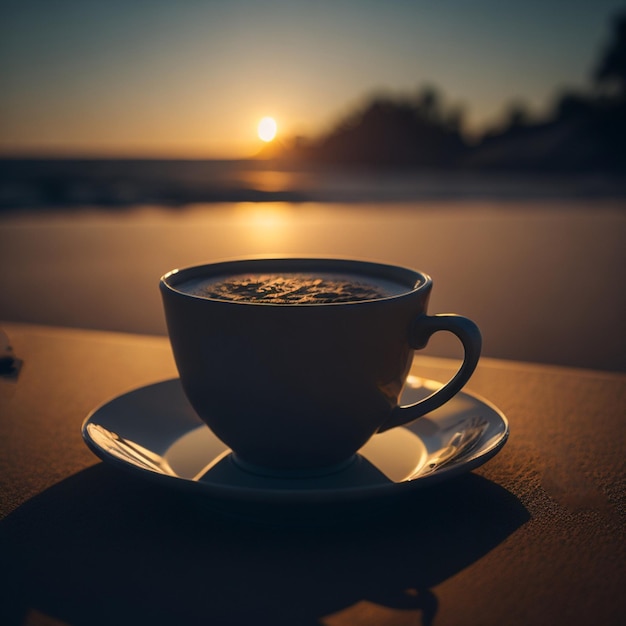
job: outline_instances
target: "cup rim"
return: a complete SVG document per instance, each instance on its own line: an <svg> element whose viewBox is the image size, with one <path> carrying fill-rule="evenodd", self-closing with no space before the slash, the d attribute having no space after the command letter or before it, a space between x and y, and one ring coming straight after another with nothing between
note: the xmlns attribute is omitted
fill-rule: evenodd
<svg viewBox="0 0 626 626"><path fill-rule="evenodd" d="M431 276L422 271L398 265L375 261L341 257L297 256L280 255L282 256L263 256L241 257L202 264L197 264L171 270L164 274L160 279L161 289L190 299L239 306L286 307L329 307L363 305L369 303L400 299L429 288L432 284ZM209 274L215 275L235 273L262 272L281 272L279 271L312 272L332 272L352 274L360 274L389 280L406 286L406 291L398 294L363 300L355 300L340 302L298 303L284 303L237 301L195 295L177 288L178 284L194 278ZM291 265L287 271L284 267L287 263Z"/></svg>

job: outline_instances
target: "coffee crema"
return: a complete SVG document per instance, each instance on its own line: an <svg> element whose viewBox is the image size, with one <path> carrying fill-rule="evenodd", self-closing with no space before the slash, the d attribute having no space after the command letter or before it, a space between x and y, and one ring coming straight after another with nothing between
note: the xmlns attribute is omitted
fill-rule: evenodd
<svg viewBox="0 0 626 626"><path fill-rule="evenodd" d="M388 280L355 274L287 272L279 273L249 273L196 278L177 286L178 289L192 295L205 298L236 302L283 304L317 304L340 303L379 299L402 294L410 290L407 286Z"/></svg>

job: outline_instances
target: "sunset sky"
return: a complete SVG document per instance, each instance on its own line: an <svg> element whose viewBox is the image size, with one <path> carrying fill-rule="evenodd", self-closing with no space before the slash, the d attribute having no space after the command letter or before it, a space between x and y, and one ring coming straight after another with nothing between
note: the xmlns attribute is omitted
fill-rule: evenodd
<svg viewBox="0 0 626 626"><path fill-rule="evenodd" d="M187 157L247 157L261 148L256 126L265 115L278 121L278 138L321 133L366 96L380 90L409 94L426 84L437 86L450 104L464 104L468 128L475 130L497 119L514 99L524 101L537 115L549 109L559 88L581 89L588 85L590 74L611 34L611 19L626 3L613 0L441 0L389 1L213 0L4 0L0 5L0 153L37 155Z"/></svg>

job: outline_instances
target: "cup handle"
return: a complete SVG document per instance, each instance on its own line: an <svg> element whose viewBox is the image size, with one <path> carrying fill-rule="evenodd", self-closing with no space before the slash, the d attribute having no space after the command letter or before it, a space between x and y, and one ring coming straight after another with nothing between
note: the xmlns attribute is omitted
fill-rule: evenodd
<svg viewBox="0 0 626 626"><path fill-rule="evenodd" d="M396 407L387 421L376 432L383 432L391 428L405 424L418 418L434 410L449 400L461 390L473 373L480 357L482 342L480 330L474 322L467 318L454 314L438 314L433 316L421 315L414 319L409 332L409 342L412 348L421 349L425 347L433 333L440 331L448 331L457 336L463 345L464 353L463 363L453 378L444 386L426 398L410 405Z"/></svg>

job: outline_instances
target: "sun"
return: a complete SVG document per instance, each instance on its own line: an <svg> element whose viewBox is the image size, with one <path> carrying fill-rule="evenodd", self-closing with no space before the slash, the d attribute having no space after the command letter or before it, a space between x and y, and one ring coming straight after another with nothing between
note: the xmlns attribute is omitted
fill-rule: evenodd
<svg viewBox="0 0 626 626"><path fill-rule="evenodd" d="M276 136L277 130L277 125L275 120L271 117L263 117L258 124L257 130L258 136L261 140L265 142L269 142L273 140Z"/></svg>

